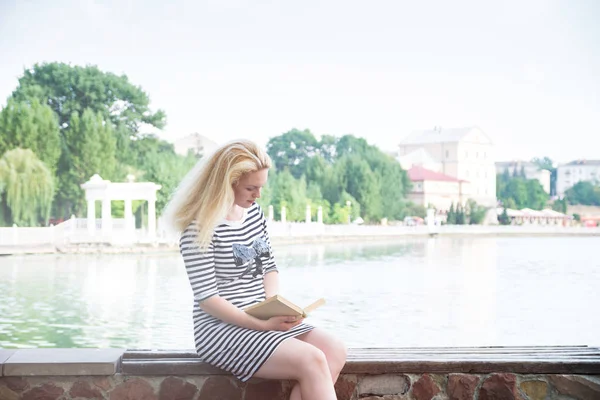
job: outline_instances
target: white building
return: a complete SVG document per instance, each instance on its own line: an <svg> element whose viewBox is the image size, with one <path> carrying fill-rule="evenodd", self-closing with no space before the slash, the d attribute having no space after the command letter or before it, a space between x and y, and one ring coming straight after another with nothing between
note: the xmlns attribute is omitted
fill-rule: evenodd
<svg viewBox="0 0 600 400"><path fill-rule="evenodd" d="M563 165L559 165L557 169L557 174L556 189L558 197L562 197L566 191L577 183L583 181L588 181L595 184L600 183L600 160L577 160Z"/></svg>
<svg viewBox="0 0 600 400"><path fill-rule="evenodd" d="M213 151L218 145L217 143L210 139L198 133L193 133L173 141L174 149L176 153L184 156L187 155L190 150L195 154L200 154L204 155Z"/></svg>
<svg viewBox="0 0 600 400"><path fill-rule="evenodd" d="M546 193L550 193L551 181L551 172L544 169L540 169L538 165L532 162L516 161L512 161L508 162L496 162L496 174L502 174L507 170L512 177L515 173L519 175L523 169L526 179L535 179L539 181Z"/></svg>
<svg viewBox="0 0 600 400"><path fill-rule="evenodd" d="M409 166L420 166L469 183L470 198L474 200L479 204L487 206L496 206L496 172L494 160L494 147L490 138L479 127L467 127L469 128L446 129L436 128L432 130L418 131L414 132L402 141L399 145L398 159L405 169ZM424 151L435 162L427 161L427 164L418 160Z"/></svg>
<svg viewBox="0 0 600 400"><path fill-rule="evenodd" d="M435 207L437 210L447 212L450 208L452 204L456 205L461 204L465 205L470 195L470 186L469 182L463 181L436 171L433 171L420 166L412 166L407 172L413 186L411 191L408 195L408 199L414 203L426 207Z"/></svg>

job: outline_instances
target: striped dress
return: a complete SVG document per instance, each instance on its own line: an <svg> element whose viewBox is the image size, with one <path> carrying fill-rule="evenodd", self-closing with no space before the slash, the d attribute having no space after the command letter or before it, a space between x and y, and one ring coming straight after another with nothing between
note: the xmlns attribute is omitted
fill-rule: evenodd
<svg viewBox="0 0 600 400"><path fill-rule="evenodd" d="M257 331L225 323L205 312L199 306L200 302L214 295L219 295L241 309L266 299L263 278L266 273L277 270L266 227L266 220L260 207L256 203L245 211L241 221L224 221L215 228L212 240L206 251L201 251L195 243L197 227L193 222L183 233L180 240L180 249L194 296L193 319L196 351L205 362L230 372L241 380L246 381L254 375L284 340L310 331L314 327L302 323L286 332L276 331Z"/></svg>

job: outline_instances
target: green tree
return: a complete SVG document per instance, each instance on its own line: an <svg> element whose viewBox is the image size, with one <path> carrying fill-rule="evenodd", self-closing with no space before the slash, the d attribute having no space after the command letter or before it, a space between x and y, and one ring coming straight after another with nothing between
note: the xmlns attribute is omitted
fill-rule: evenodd
<svg viewBox="0 0 600 400"><path fill-rule="evenodd" d="M447 217L446 224L451 225L455 225L456 223L456 217L457 217L454 205L454 203L452 202L448 212L447 215Z"/></svg>
<svg viewBox="0 0 600 400"><path fill-rule="evenodd" d="M553 201L552 208L553 210L566 214L567 212L567 200L568 199L565 198L561 199L557 199Z"/></svg>
<svg viewBox="0 0 600 400"><path fill-rule="evenodd" d="M67 64L54 62L50 63L35 64L32 69L26 69L23 76L19 80L19 85L12 95L16 101L28 101L35 98L50 106L59 118L60 127L64 129L68 127L73 114L82 115L86 109L90 109L95 113L100 114L105 122L111 122L118 132L125 135L124 139L138 135L142 126L146 124L160 128L164 126L166 117L163 111L151 112L149 105L149 96L139 87L132 84L125 75L118 76L109 72L103 72L95 66L74 66Z"/></svg>
<svg viewBox="0 0 600 400"><path fill-rule="evenodd" d="M511 221L509 215L508 217L507 209L505 206L502 213L498 218L498 220L501 225L509 225Z"/></svg>
<svg viewBox="0 0 600 400"><path fill-rule="evenodd" d="M116 163L115 153L116 149L116 141L110 124L105 124L100 114L88 109L83 112L81 117L75 113L71 117L69 127L64 131L65 145L59 165L59 191L56 197L63 208L59 215L68 215L72 214L81 215L84 211L84 193L80 186L95 174L99 174L102 178L112 180L115 171Z"/></svg>
<svg viewBox="0 0 600 400"><path fill-rule="evenodd" d="M317 150L318 142L312 133L307 129L302 131L293 129L281 135L270 139L266 147L268 153L273 160L277 170L284 170L286 167L294 177L298 178L305 173L306 164L309 158L315 155Z"/></svg>
<svg viewBox="0 0 600 400"><path fill-rule="evenodd" d="M0 160L0 192L2 221L7 225L16 224L20 226L35 226L47 223L54 193L54 180L48 167L29 149L16 148L5 153Z"/></svg>
<svg viewBox="0 0 600 400"><path fill-rule="evenodd" d="M540 210L544 209L549 199L548 194L544 191L543 187L539 181L535 179L526 180L527 198L527 207L532 208L530 209Z"/></svg>
<svg viewBox="0 0 600 400"><path fill-rule="evenodd" d="M372 221L377 221L381 219L382 215L382 201L380 193L380 183L366 161L358 155L346 155L337 161L340 173L342 173L345 190L360 203L363 210L365 219Z"/></svg>
<svg viewBox="0 0 600 400"><path fill-rule="evenodd" d="M456 224L459 225L465 225L466 223L466 217L464 209L461 203L459 203L457 207L456 216Z"/></svg>
<svg viewBox="0 0 600 400"><path fill-rule="evenodd" d="M488 209L486 207L478 205L474 200L470 199L467 203L468 220L471 225L477 224L481 224L484 219Z"/></svg>
<svg viewBox="0 0 600 400"><path fill-rule="evenodd" d="M272 204L274 208L275 219L281 219L281 207L286 206L286 219L289 221L304 221L306 206L309 201L306 194L307 186L306 181L303 177L299 179L295 179L288 169L277 172L272 180L273 185Z"/></svg>
<svg viewBox="0 0 600 400"><path fill-rule="evenodd" d="M41 104L36 98L28 102L18 102L10 98L0 113L0 155L15 148L30 149L47 166L53 175L56 171L61 149L58 120L50 107Z"/></svg>
<svg viewBox="0 0 600 400"><path fill-rule="evenodd" d="M570 204L576 204L596 206L600 206L600 187L595 185L588 181L580 181L566 191L565 195L568 200Z"/></svg>

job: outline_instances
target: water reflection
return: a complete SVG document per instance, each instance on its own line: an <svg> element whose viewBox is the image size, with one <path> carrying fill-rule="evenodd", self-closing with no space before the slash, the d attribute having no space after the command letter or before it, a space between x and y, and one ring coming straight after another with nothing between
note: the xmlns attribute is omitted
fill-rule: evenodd
<svg viewBox="0 0 600 400"><path fill-rule="evenodd" d="M283 295L303 306L323 295L328 304L310 317L312 322L335 332L351 346L445 346L555 344L599 344L596 333L600 327L600 316L585 309L598 304L597 288L600 283L600 270L592 252L600 240L594 238L438 238L313 244L275 247ZM0 258L0 347L74 347L193 348L191 317L192 295L179 254L149 255L76 255L9 257Z"/></svg>

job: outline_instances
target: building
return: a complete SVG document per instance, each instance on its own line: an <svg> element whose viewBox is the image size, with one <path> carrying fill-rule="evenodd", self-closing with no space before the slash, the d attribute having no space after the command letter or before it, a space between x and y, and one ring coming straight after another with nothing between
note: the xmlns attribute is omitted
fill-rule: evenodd
<svg viewBox="0 0 600 400"><path fill-rule="evenodd" d="M416 161L425 154L436 163L428 163L434 167L433 171L454 178L458 181L469 181L469 197L481 205L492 207L496 207L496 172L494 160L494 147L490 138L479 127L472 127L452 129L444 129L437 127L432 130L418 131L412 133L399 144L398 159L403 166L422 166L427 165L421 161Z"/></svg>
<svg viewBox="0 0 600 400"><path fill-rule="evenodd" d="M430 170L420 166L414 166L406 171L413 185L412 189L407 198L414 203L427 207L431 206L441 211L449 211L451 204L465 204L469 197L470 183L442 173Z"/></svg>
<svg viewBox="0 0 600 400"><path fill-rule="evenodd" d="M577 183L583 181L587 181L596 184L600 183L600 160L579 160L558 166L557 171L556 190L559 197L563 197L566 191Z"/></svg>
<svg viewBox="0 0 600 400"><path fill-rule="evenodd" d="M213 151L218 145L217 143L210 139L198 133L193 133L173 141L174 149L176 153L184 156L187 155L190 150L195 154L204 155Z"/></svg>
<svg viewBox="0 0 600 400"><path fill-rule="evenodd" d="M531 162L517 161L512 161L508 162L495 162L496 170L496 174L502 174L508 171L511 177L516 174L519 175L523 171L526 179L534 179L539 181L546 193L550 194L551 182L551 172L547 170L539 168L537 164Z"/></svg>

